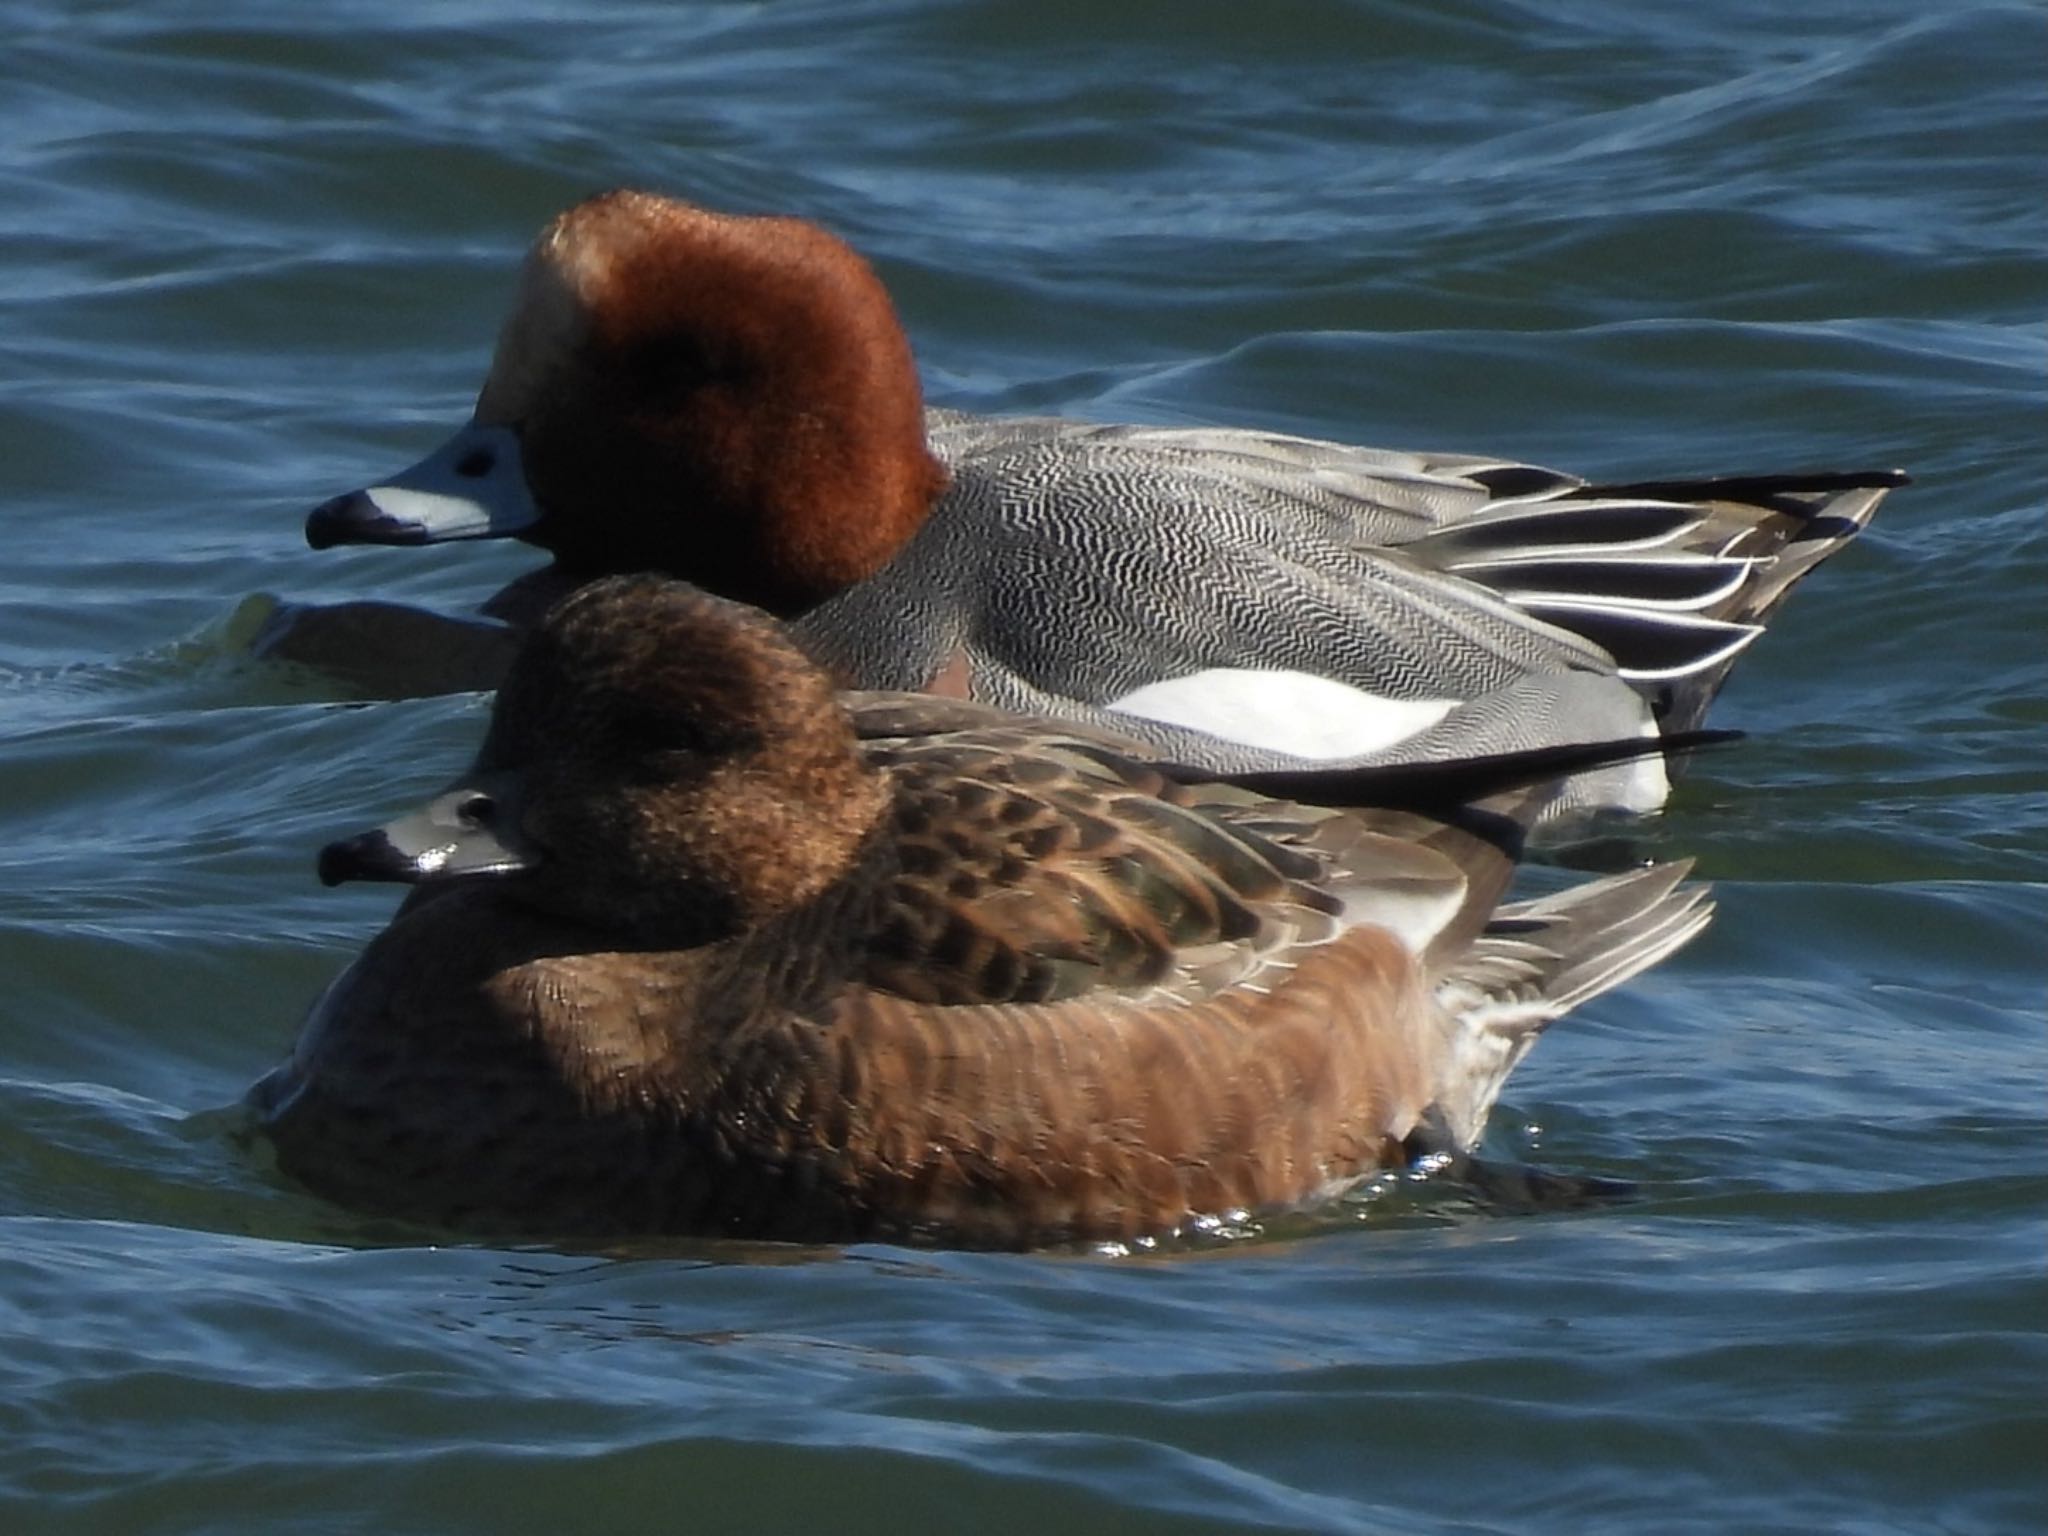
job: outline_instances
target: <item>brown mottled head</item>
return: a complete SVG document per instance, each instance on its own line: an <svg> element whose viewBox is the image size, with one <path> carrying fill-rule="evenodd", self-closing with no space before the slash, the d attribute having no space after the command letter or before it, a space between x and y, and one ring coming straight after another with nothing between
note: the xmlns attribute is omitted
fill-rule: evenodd
<svg viewBox="0 0 2048 1536"><path fill-rule="evenodd" d="M576 205L551 222L532 250L477 407L476 423L513 429L540 521L524 534L578 574L658 569L786 616L800 612L880 569L917 530L946 481L927 449L915 361L885 289L867 264L842 241L802 219L726 216L651 194L616 190Z"/></svg>
<svg viewBox="0 0 2048 1536"><path fill-rule="evenodd" d="M523 646L498 696L474 775L482 783L512 785L495 813L517 822L502 829L532 866L518 877L522 899L600 927L660 942L696 942L808 903L849 870L888 802L887 785L859 756L851 726L826 680L766 616L666 578L636 575L593 582L553 610Z"/></svg>

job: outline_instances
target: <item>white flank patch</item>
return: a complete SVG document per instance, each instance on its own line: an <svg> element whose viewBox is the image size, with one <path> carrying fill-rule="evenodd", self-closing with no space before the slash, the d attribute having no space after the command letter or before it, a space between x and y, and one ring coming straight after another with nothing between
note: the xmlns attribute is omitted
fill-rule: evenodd
<svg viewBox="0 0 2048 1536"><path fill-rule="evenodd" d="M1603 793L1585 797L1590 804L1642 814L1655 812L1665 804L1671 792L1671 781L1662 756L1649 756L1628 763L1594 771L1586 777L1599 783ZM1659 727L1647 717L1637 732L1646 739L1660 735ZM1575 798L1567 793L1566 804L1573 803Z"/></svg>
<svg viewBox="0 0 2048 1536"><path fill-rule="evenodd" d="M1378 751L1425 731L1458 706L1457 699L1398 700L1382 697L1331 679L1293 671L1238 669L1213 669L1145 686L1109 703L1109 708L1143 718L1204 731L1230 740L1316 760L1346 759Z"/></svg>
<svg viewBox="0 0 2048 1536"><path fill-rule="evenodd" d="M1620 800L1621 808L1642 814L1658 811L1665 803L1671 794L1671 782L1662 757L1646 757L1627 766L1626 788ZM1653 730L1644 734L1655 734Z"/></svg>

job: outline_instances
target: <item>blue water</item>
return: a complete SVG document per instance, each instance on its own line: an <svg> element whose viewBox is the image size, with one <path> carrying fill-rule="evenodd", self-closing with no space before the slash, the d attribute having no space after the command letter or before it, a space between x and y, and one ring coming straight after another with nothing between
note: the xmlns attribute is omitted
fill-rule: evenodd
<svg viewBox="0 0 2048 1536"><path fill-rule="evenodd" d="M969 3L204 6L0 2L0 1322L0 1529L35 1532L672 1531L2021 1532L2048 1503L2048 326L2048 22L2039 6L1859 4ZM523 245L559 206L621 182L824 220L877 260L941 403L1163 422L1233 422L1397 446L1501 452L1596 475L1902 465L1917 477L1746 656L1716 718L1755 736L1701 766L1643 851L1696 854L1722 894L1717 926L1686 953L1555 1030L1507 1090L1493 1150L1639 1184L1636 1202L1555 1216L1486 1212L1446 1190L1383 1189L1337 1217L1204 1252L1138 1260L652 1245L627 1252L508 1251L368 1221L297 1191L233 1134L232 1105L284 1049L307 1002L389 913L387 892L316 887L312 851L442 783L476 739L480 700L346 701L332 681L247 659L267 593L469 606L533 560L514 547L309 553L298 525L311 502L413 459L467 413Z"/></svg>

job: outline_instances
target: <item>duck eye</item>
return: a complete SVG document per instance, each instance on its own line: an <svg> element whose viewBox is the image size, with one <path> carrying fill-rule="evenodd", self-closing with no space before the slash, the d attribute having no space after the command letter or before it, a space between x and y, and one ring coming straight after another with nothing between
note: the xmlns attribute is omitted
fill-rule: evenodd
<svg viewBox="0 0 2048 1536"><path fill-rule="evenodd" d="M465 825L481 829L490 829L498 820L498 808L496 803L489 795L478 793L466 797L457 808L457 815Z"/></svg>
<svg viewBox="0 0 2048 1536"><path fill-rule="evenodd" d="M463 478L484 478L491 473L495 465L496 453L488 447L477 447L466 452L453 466L454 475Z"/></svg>
<svg viewBox="0 0 2048 1536"><path fill-rule="evenodd" d="M642 397L682 397L720 379L727 371L695 330L657 332L643 339L626 354L619 371L632 381L635 391Z"/></svg>

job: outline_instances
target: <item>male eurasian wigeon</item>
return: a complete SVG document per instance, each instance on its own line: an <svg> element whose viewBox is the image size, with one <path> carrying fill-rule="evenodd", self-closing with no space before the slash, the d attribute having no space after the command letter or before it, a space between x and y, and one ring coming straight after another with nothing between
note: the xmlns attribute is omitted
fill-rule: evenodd
<svg viewBox="0 0 2048 1536"><path fill-rule="evenodd" d="M1730 665L1792 585L1866 524L1897 472L1732 477L1603 487L1539 467L1475 456L1386 452L1249 430L1112 426L924 410L911 349L881 282L845 243L803 219L726 216L645 192L614 191L576 205L549 224L530 254L471 421L430 457L387 482L329 500L308 517L311 543L411 543L515 535L554 553L554 566L503 592L485 610L519 623L561 592L601 573L661 570L793 620L804 647L849 687L926 690L1135 732L1177 759L1227 770L1295 763L1423 760L1695 726ZM1649 759L1582 784L1577 799L1647 810L1669 790L1661 763ZM466 679L441 669L427 686L490 685L510 643ZM278 637L272 650L303 655L317 642Z"/></svg>
<svg viewBox="0 0 2048 1536"><path fill-rule="evenodd" d="M1181 783L1090 732L921 695L838 696L775 620L669 579L645 575L589 583L542 618L512 663L473 769L420 814L324 850L321 876L424 884L312 1010L292 1055L251 1096L286 1171L345 1203L473 1228L591 1233L686 1232L797 1240L883 1238L1004 1247L1142 1238L1319 1199L1413 1153L1472 1144L1507 1074L1552 1019L1666 956L1707 924L1711 904L1668 863L1503 907L1519 835L1549 791L1506 759L1465 765L1476 804L1444 804L1434 769L1406 771L1418 805L1365 812L1309 809L1233 787Z"/></svg>

